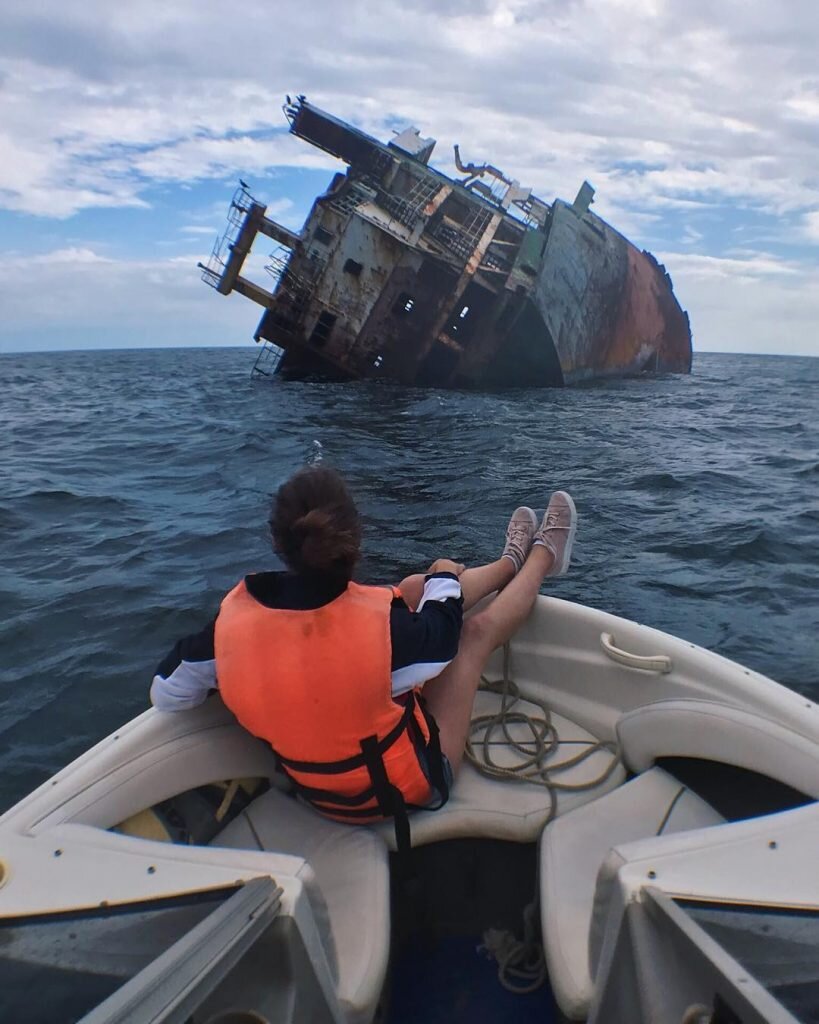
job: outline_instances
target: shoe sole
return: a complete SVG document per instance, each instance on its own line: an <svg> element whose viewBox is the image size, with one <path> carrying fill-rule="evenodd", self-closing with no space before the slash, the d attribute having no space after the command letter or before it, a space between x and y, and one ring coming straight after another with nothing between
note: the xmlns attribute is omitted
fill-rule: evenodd
<svg viewBox="0 0 819 1024"><path fill-rule="evenodd" d="M559 495L565 499L570 509L570 525L568 533L568 537L563 552L563 557L559 566L555 566L550 574L552 576L558 576L566 574L570 564L573 545L577 527L577 514L574 501L568 493L563 491L557 491L552 497Z"/></svg>

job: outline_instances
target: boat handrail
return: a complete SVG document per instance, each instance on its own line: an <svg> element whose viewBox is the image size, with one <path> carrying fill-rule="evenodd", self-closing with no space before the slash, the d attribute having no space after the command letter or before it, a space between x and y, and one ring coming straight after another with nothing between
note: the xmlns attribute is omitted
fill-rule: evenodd
<svg viewBox="0 0 819 1024"><path fill-rule="evenodd" d="M603 631L600 636L601 646L608 657L617 662L631 668L662 674L667 674L672 671L673 665L671 658L665 655L642 656L632 653L617 647L614 635Z"/></svg>

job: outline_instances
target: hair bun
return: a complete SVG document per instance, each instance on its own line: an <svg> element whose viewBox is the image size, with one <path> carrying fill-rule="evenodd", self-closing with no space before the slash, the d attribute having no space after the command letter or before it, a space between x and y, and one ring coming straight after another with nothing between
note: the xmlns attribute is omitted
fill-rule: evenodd
<svg viewBox="0 0 819 1024"><path fill-rule="evenodd" d="M301 471L280 487L271 514L270 524L275 547L290 568L298 572L315 572L350 577L359 552L361 529L357 511L343 480L336 472L324 467L312 467Z"/></svg>
<svg viewBox="0 0 819 1024"><path fill-rule="evenodd" d="M330 515L323 509L313 509L293 523L293 532L296 538L300 539L300 555L304 565L316 570L329 570L338 557L336 546L337 540Z"/></svg>

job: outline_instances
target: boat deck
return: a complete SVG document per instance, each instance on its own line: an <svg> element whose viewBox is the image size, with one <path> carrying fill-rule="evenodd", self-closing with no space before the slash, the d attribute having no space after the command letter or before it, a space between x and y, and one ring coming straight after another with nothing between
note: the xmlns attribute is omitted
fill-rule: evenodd
<svg viewBox="0 0 819 1024"><path fill-rule="evenodd" d="M498 980L498 963L482 949L484 932L490 928L509 930L519 938L522 934L524 907L536 897L536 844L462 838L413 850L411 863L412 877L402 881L398 864L392 864L393 948L383 1021L387 1024L439 1024L482 1021L549 1024L560 1020L547 979L535 992L524 994L509 992Z"/></svg>

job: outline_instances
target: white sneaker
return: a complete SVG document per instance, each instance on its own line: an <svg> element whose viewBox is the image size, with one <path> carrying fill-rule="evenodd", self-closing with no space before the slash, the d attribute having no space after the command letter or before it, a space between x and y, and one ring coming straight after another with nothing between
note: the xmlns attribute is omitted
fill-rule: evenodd
<svg viewBox="0 0 819 1024"><path fill-rule="evenodd" d="M546 547L554 555L554 563L547 575L553 576L566 574L570 564L572 548L577 526L577 515L574 503L570 495L564 491L557 491L552 495L540 526L534 536L533 543Z"/></svg>
<svg viewBox="0 0 819 1024"><path fill-rule="evenodd" d="M514 563L516 573L520 570L530 551L537 528L537 516L531 508L523 506L516 509L509 522L506 533L506 543L501 557L507 557Z"/></svg>

